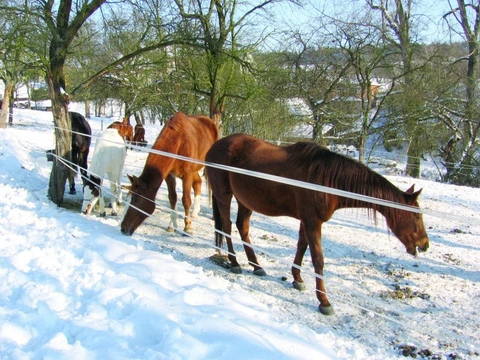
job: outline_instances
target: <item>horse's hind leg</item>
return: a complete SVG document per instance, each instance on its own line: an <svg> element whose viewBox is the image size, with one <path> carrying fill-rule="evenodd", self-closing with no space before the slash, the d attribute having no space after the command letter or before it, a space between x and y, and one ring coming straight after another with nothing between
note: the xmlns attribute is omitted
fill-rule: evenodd
<svg viewBox="0 0 480 360"><path fill-rule="evenodd" d="M72 150L71 158L72 162L71 169L70 168L68 173L69 189L69 194L74 195L76 194L75 183L75 177L76 173L78 170L78 155L77 151L74 147Z"/></svg>
<svg viewBox="0 0 480 360"><path fill-rule="evenodd" d="M335 313L327 297L325 287L323 273L324 263L324 259L321 241L321 228L322 222L319 220L313 220L308 223L302 222L304 229L305 238L310 249L311 257L315 272L317 274L316 279L316 296L320 303L319 310L323 315L331 315Z"/></svg>
<svg viewBox="0 0 480 360"><path fill-rule="evenodd" d="M193 185L194 195L193 208L191 217L194 218L198 218L198 215L200 210L201 192L202 180L198 172L197 172L193 174L193 180L192 187Z"/></svg>
<svg viewBox="0 0 480 360"><path fill-rule="evenodd" d="M240 274L242 271L241 267L236 258L236 257L231 236L232 223L230 217L230 208L232 197L232 192L216 192L218 193L213 192L212 201L214 214L213 214L215 225L215 239L218 252L222 246L222 241L225 233L228 252L227 256L230 262L231 267L230 270L234 273Z"/></svg>
<svg viewBox="0 0 480 360"><path fill-rule="evenodd" d="M252 214L252 210L246 207L237 200L238 204L238 211L236 225L240 235L243 242L244 249L247 256L249 262L254 268L253 274L260 276L264 276L267 274L264 270L259 264L257 259L249 237L249 224L250 218Z"/></svg>
<svg viewBox="0 0 480 360"><path fill-rule="evenodd" d="M177 227L178 229L177 221L178 215L177 217L176 208L177 199L176 186L176 180L174 175L170 174L165 178L166 185L167 183L168 195L171 210L170 217L170 222L167 231L170 232L174 232Z"/></svg>
<svg viewBox="0 0 480 360"><path fill-rule="evenodd" d="M76 194L75 183L75 178L74 180L75 173L72 169L71 171L70 169L68 177L69 187L69 194L74 195Z"/></svg>
<svg viewBox="0 0 480 360"><path fill-rule="evenodd" d="M102 186L100 183L99 195L100 211L100 215L101 217L105 217L106 215L105 207L105 203L102 189L101 186Z"/></svg>
<svg viewBox="0 0 480 360"><path fill-rule="evenodd" d="M303 225L301 221L299 232L299 236L297 244L297 248L294 260L294 264L291 269L292 275L294 280L292 284L293 284L294 288L303 292L306 288L304 282L301 276L301 268L304 255L308 246L305 236L305 233Z"/></svg>
<svg viewBox="0 0 480 360"><path fill-rule="evenodd" d="M183 190L182 203L184 207L185 215L184 221L185 225L184 230L186 233L193 234L192 226L192 222L190 216L190 209L192 204L191 197L191 192L193 181L193 174L186 174L182 179Z"/></svg>

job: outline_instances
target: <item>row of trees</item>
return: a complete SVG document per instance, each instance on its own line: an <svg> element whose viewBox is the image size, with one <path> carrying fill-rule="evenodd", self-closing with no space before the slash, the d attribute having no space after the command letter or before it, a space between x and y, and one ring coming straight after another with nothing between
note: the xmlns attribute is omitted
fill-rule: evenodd
<svg viewBox="0 0 480 360"><path fill-rule="evenodd" d="M413 0L365 0L360 8L351 8L359 2L346 4L341 15L333 15L331 11L316 9L312 13L316 22L281 28L275 17L279 4L289 5L294 11L299 5L293 0L272 0L240 2L232 0L157 0L109 2L105 0L16 1L6 0L0 6L1 40L0 75L5 85L0 126L5 126L9 99L16 84L38 76L45 77L52 102L57 153L68 159L70 146L68 104L72 99L95 103L99 109L107 99L116 98L125 104L126 115L148 113L150 117L163 118L178 110L193 113L209 113L223 133L246 132L271 140L283 140L290 137L294 126L308 125L312 130L311 140L327 144L331 139L324 129L333 127L336 135L357 145L364 160L367 140L375 134L384 147L402 146L408 157L406 172L412 176L419 177L421 157L432 154L441 159L444 181L478 186L478 161L480 114L478 103L478 61L480 1L453 0L443 15L447 35L459 35L464 41L432 44L420 38L424 14L418 13ZM53 164L48 196L57 204L62 204L67 171L59 162ZM305 106L306 110L292 112L292 100Z"/></svg>

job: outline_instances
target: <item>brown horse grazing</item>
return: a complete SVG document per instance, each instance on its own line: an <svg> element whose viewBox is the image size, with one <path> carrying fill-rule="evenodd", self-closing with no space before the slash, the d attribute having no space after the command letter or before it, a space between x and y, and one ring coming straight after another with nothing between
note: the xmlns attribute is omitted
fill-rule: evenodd
<svg viewBox="0 0 480 360"><path fill-rule="evenodd" d="M429 245L421 214L414 212L326 193L244 175L208 166L208 163L225 165L274 175L325 186L406 205L418 207L417 199L421 191L413 193L413 186L406 192L401 191L386 179L355 160L345 157L313 143L301 142L285 147L280 147L247 135L236 134L223 138L215 143L206 155L207 167L207 175L213 194L213 214L216 230L231 234L230 206L233 195L238 201L238 213L236 223L240 236L245 243L250 244L249 231L249 221L253 211L272 216L289 216L300 220L299 236L292 274L294 279L293 286L302 291L304 287L299 268L302 262L305 251L309 246L315 272L319 275L316 279L317 296L321 313L329 315L334 313L325 291L323 276L324 259L321 242L321 223L328 221L336 210L344 208L369 208L382 214L386 219L388 226L404 245L408 253L416 256L417 250L426 251ZM265 271L260 267L253 249L247 245L243 245L249 262L253 266L255 275L265 275ZM234 252L231 238L227 237L228 252L232 273L242 273ZM223 236L217 231L215 235L217 247L222 247Z"/></svg>
<svg viewBox="0 0 480 360"><path fill-rule="evenodd" d="M185 212L185 225L184 232L192 233L190 214L191 200L190 192L193 186L195 196L192 217L198 216L202 180L198 172L202 169L203 165L157 154L152 152L148 156L142 173L139 177L129 176L131 183L129 196L130 200L121 223L121 232L128 235L132 234L148 215L153 213L155 209L155 196L164 178L167 184L170 205L172 210L170 232L176 227L176 215L175 209L177 198L175 183L175 177L182 179L183 187L183 194L182 201ZM204 161L206 153L217 139L218 133L216 125L210 118L203 116L188 116L181 112L176 112L165 124L153 145L152 149L199 160Z"/></svg>
<svg viewBox="0 0 480 360"><path fill-rule="evenodd" d="M133 128L129 121L129 117L124 117L122 122L118 121L115 121L106 128L113 128L117 129L120 135L125 141L126 142L131 142L133 139Z"/></svg>

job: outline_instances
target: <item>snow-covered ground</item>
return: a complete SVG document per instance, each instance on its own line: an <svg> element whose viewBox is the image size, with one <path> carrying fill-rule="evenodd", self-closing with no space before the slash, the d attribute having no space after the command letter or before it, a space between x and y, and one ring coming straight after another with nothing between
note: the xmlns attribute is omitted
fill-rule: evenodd
<svg viewBox="0 0 480 360"><path fill-rule="evenodd" d="M303 271L308 291L299 292L291 287L290 268L295 250L299 221L287 218L274 218L253 214L251 232L258 257L268 276L260 279L252 274L239 240L235 240L238 257L244 268L244 274L235 275L208 259L213 253L213 225L207 194L203 195L201 217L194 224L194 238L166 232L169 216L167 209L166 188L163 184L157 196L158 209L130 238L120 233L118 218L80 215L82 193L65 196L65 207L58 208L46 198L51 163L46 160L45 151L54 147L51 113L15 109L14 127L0 130L0 359L373 359L398 359L405 355L439 359L478 359L480 347L480 190L397 176L387 176L398 188L407 189L413 182L423 189L420 202L431 244L429 251L415 258L407 254L402 244L388 232L382 217L376 223L363 210L341 210L323 228L326 286L336 314L327 318L318 312L310 259L306 257ZM140 175L146 157L145 153L128 150L123 183L128 184L126 174ZM90 119L94 136L115 119ZM160 130L159 125L145 124L150 145Z"/></svg>

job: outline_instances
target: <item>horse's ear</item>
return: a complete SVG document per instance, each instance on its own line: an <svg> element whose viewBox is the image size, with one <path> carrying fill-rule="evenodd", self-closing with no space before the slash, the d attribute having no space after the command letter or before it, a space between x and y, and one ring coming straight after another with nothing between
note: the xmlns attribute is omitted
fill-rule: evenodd
<svg viewBox="0 0 480 360"><path fill-rule="evenodd" d="M130 181L132 185L138 184L139 180L136 176L132 175L128 175L127 173L127 176Z"/></svg>
<svg viewBox="0 0 480 360"><path fill-rule="evenodd" d="M416 199L418 198L421 193L423 189L423 188L421 189L416 192L412 194L415 198Z"/></svg>
<svg viewBox="0 0 480 360"><path fill-rule="evenodd" d="M407 203L412 204L415 202L421 193L423 189L418 190L417 192L413 192L413 185L411 188L406 191L406 197Z"/></svg>
<svg viewBox="0 0 480 360"><path fill-rule="evenodd" d="M130 191L133 187L142 188L146 188L146 184L140 179L137 177L133 175L127 175L132 185L130 188Z"/></svg>
<svg viewBox="0 0 480 360"><path fill-rule="evenodd" d="M406 193L409 194L413 194L414 190L414 188L415 184L413 184L410 188L406 190Z"/></svg>

